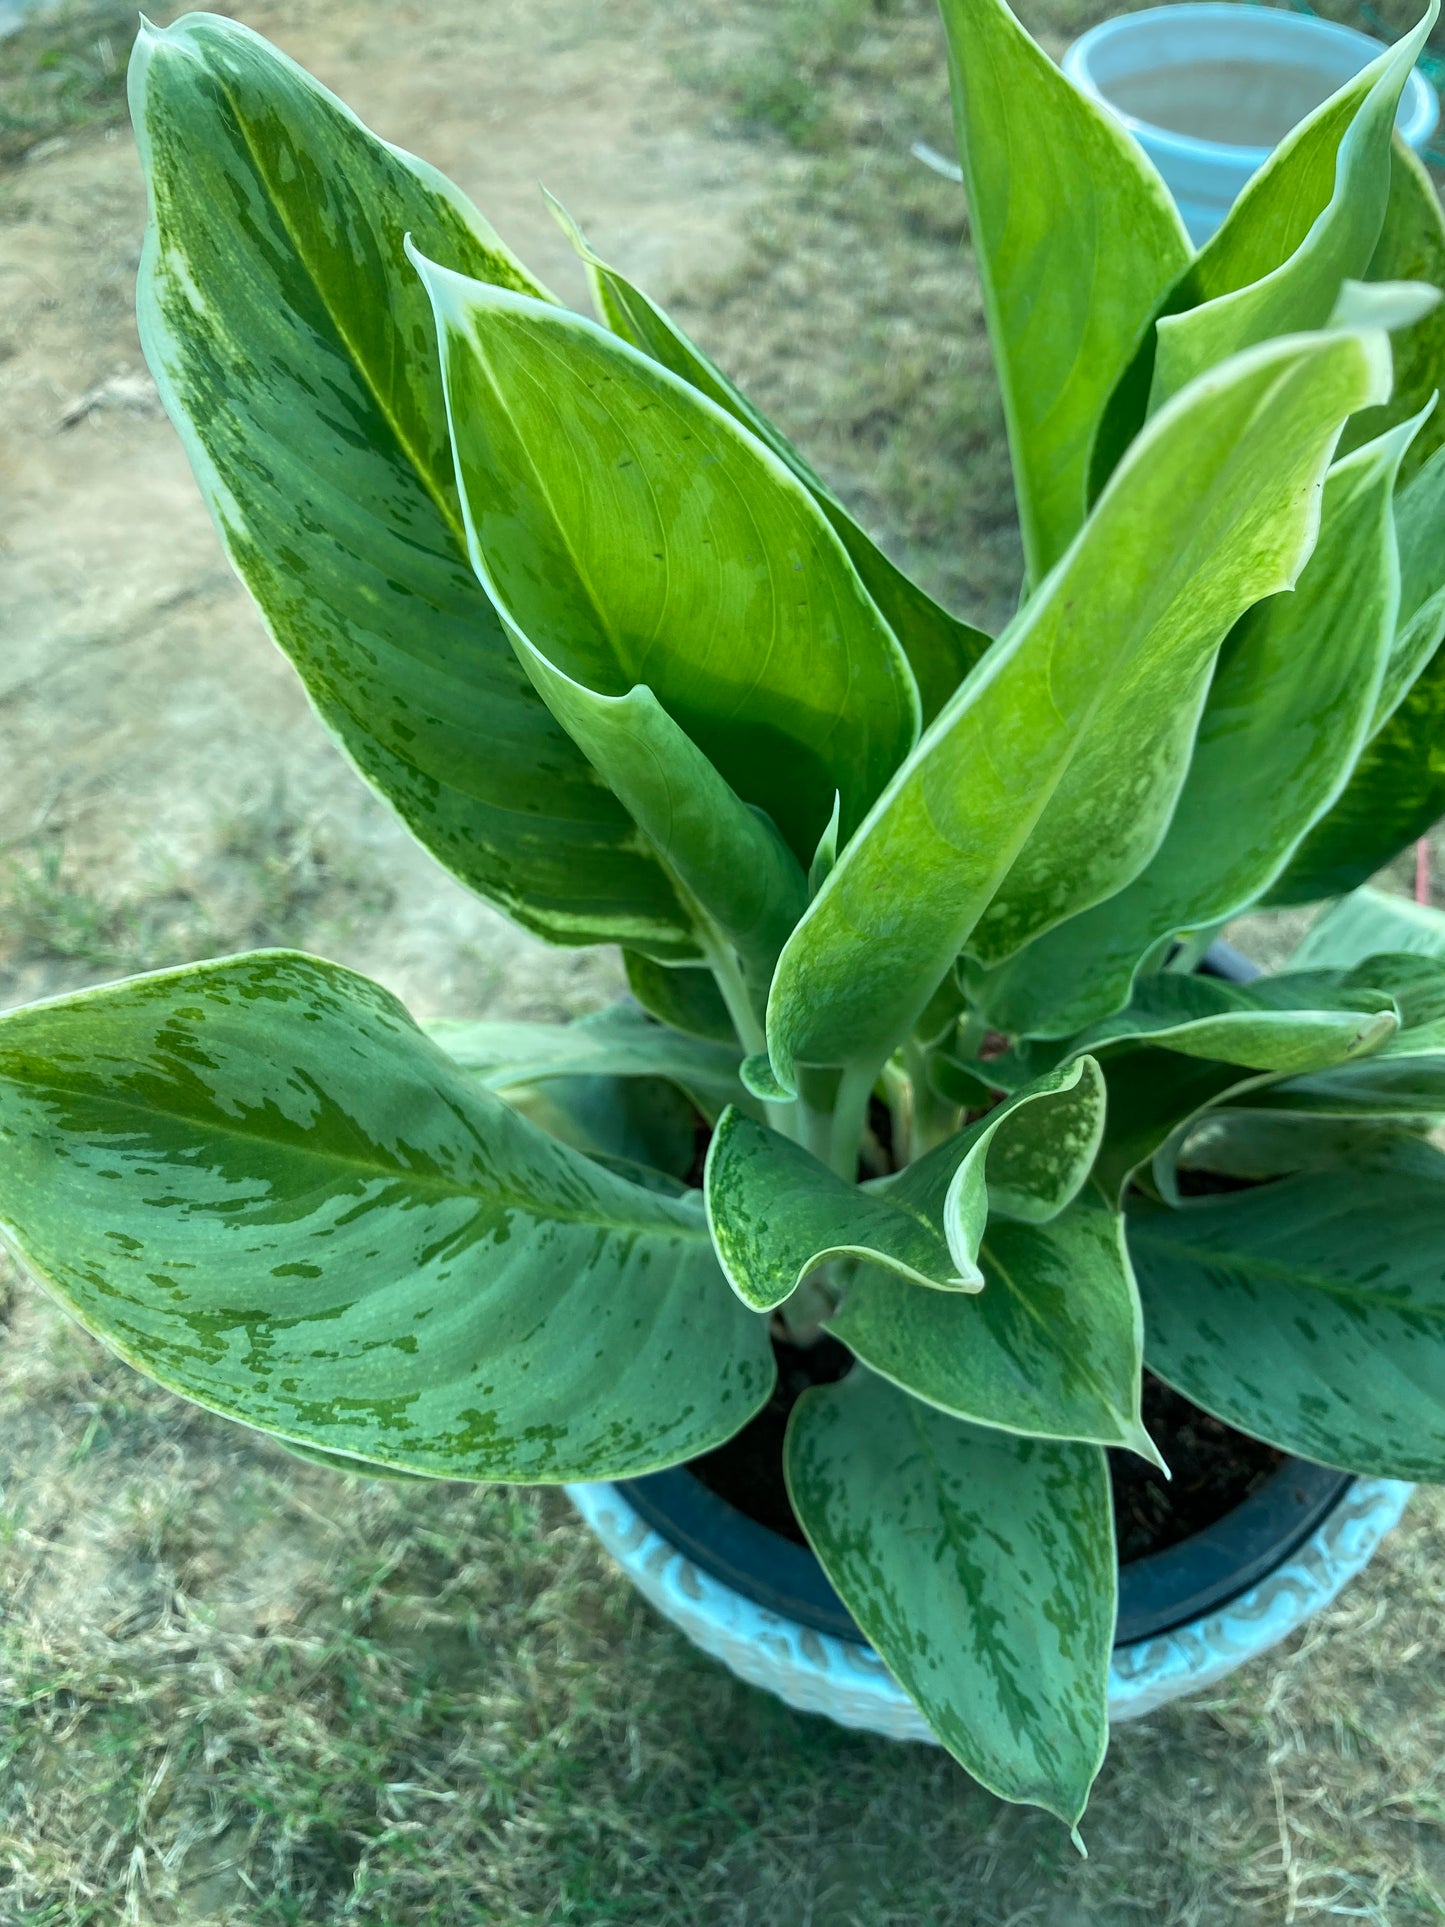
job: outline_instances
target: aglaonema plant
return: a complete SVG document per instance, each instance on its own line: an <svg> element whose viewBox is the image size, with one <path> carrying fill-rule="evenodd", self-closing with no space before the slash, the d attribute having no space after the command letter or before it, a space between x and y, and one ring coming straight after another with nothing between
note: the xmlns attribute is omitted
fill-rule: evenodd
<svg viewBox="0 0 1445 1927"><path fill-rule="evenodd" d="M549 943L622 945L634 1002L569 1026L414 1022L386 991L325 960L272 950L144 976L9 1013L0 1023L0 1217L15 1252L76 1318L142 1371L188 1398L349 1470L505 1482L614 1479L684 1462L734 1435L771 1396L774 1331L839 1339L857 1363L795 1406L785 1452L791 1502L831 1581L940 1739L984 1786L1078 1822L1103 1752L1117 1573L1106 1448L1162 1456L1140 1419L1143 1366L1243 1432L1344 1469L1418 1480L1445 1477L1445 1160L1428 1139L1445 1114L1445 916L1358 887L1445 810L1445 450L1435 390L1445 358L1445 228L1428 177L1391 134L1399 94L1437 10L1293 132L1198 254L1145 157L1037 49L999 0L944 0L959 147L1015 477L1027 577L1017 616L991 639L926 597L708 357L559 212L587 268L600 322L561 306L442 175L370 134L338 101L245 27L200 13L138 39L130 88L151 203L138 302L145 352L231 558L334 738L425 847L465 884ZM1194 973L1212 932L1248 907L1338 899L1285 971L1240 985ZM711 1127L703 1185L689 1184L701 1125Z"/></svg>

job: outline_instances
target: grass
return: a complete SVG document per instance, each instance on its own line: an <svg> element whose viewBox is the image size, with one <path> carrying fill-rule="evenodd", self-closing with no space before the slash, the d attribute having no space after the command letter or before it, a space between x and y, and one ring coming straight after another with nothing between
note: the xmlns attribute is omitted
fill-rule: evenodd
<svg viewBox="0 0 1445 1927"><path fill-rule="evenodd" d="M11 862L0 884L0 909L11 943L23 951L100 967L125 967L136 952L139 933L133 908L102 899L89 885L68 872L62 847L52 841Z"/></svg>
<svg viewBox="0 0 1445 1927"><path fill-rule="evenodd" d="M126 119L125 69L138 11L129 0L71 0L57 12L34 18L0 41L0 164L18 160L44 144L92 129L113 126Z"/></svg>
<svg viewBox="0 0 1445 1927"><path fill-rule="evenodd" d="M898 14L898 8L887 0L785 0L772 17L760 42L752 54L735 59L723 74L723 93L734 116L746 131L770 130L801 149L836 148L844 137L829 82L846 73L869 26L878 19Z"/></svg>
<svg viewBox="0 0 1445 1927"><path fill-rule="evenodd" d="M59 836L39 836L0 865L0 980L26 962L54 966L55 985L68 988L99 975L128 975L249 948L321 942L359 917L383 914L390 900L387 888L367 875L326 823L310 822L279 788L216 821L200 858L184 861L160 852L150 854L120 889L98 890L82 862Z"/></svg>
<svg viewBox="0 0 1445 1927"><path fill-rule="evenodd" d="M807 163L755 222L753 248L733 273L679 290L655 289L751 397L793 437L864 521L934 594L985 625L999 626L1014 608L1021 567L1002 417L986 344L977 278L962 245L967 229L962 192L914 160L910 148L919 138L947 148L950 120L940 32L934 11L921 0L791 0L774 15L751 9L743 18L766 23L754 39L718 58L708 32L684 69L731 126L741 122L807 151ZM733 9L721 15L732 35Z"/></svg>
<svg viewBox="0 0 1445 1927"><path fill-rule="evenodd" d="M0 1919L9 1927L87 1927L126 1920L189 1927L586 1923L586 1927L1066 1927L1229 1927L1350 1918L1402 1927L1443 1917L1445 1712L1435 1682L1445 1631L1445 1577L1435 1556L1445 1499L1421 1499L1374 1572L1291 1649L1196 1703L1119 1732L1085 1828L1091 1858L1081 1863L1053 1822L983 1796L941 1754L851 1735L740 1685L656 1620L600 1555L554 1492L360 1482L314 1467L143 1384L27 1292L17 1296L0 1393L8 1509L0 1508L0 1586L9 1607L0 1646Z"/></svg>

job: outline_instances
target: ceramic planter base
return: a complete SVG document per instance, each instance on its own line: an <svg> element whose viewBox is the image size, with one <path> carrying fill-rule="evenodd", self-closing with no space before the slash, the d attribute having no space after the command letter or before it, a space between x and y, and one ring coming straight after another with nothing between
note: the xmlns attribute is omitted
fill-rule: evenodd
<svg viewBox="0 0 1445 1927"><path fill-rule="evenodd" d="M798 1710L823 1713L845 1726L893 1738L936 1743L916 1709L870 1648L801 1625L761 1607L697 1567L647 1524L613 1485L571 1484L567 1495L592 1531L648 1601L700 1648L724 1663L739 1678L770 1691ZM1330 1602L1365 1565L1402 1513L1413 1486L1403 1481L1357 1478L1310 1537L1275 1570L1223 1607L1162 1635L1115 1648L1109 1683L1109 1713L1113 1723L1139 1717L1170 1701L1211 1686L1282 1640Z"/></svg>

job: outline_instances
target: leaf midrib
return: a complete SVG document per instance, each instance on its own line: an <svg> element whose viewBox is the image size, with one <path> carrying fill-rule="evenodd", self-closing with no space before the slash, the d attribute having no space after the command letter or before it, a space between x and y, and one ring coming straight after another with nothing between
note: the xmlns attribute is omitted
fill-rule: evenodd
<svg viewBox="0 0 1445 1927"><path fill-rule="evenodd" d="M540 1209L536 1202L500 1185L488 1193L441 1176L304 1145L287 1145L275 1137L212 1117L200 1118L187 1111L159 1106L141 1107L134 1102L102 1092L81 1091L36 1080L12 1080L21 1090L73 1101L78 1097L88 1103L145 1120L162 1118L206 1132L272 1148L281 1148L309 1160L354 1170L373 1178L404 1182L441 1196L464 1198L479 1204L488 1198L539 1219L643 1235L676 1236L697 1242L708 1237L705 1226L623 1220L607 1215L586 1215L568 1210Z"/></svg>
<svg viewBox="0 0 1445 1927"><path fill-rule="evenodd" d="M249 122L230 88L223 81L219 84L256 172L266 185L268 202L292 246L350 362L364 384L400 450L443 519L467 568L471 572L463 519L439 487L385 399L367 363L352 340L336 308L328 299L325 284L309 259L277 193L251 133Z"/></svg>

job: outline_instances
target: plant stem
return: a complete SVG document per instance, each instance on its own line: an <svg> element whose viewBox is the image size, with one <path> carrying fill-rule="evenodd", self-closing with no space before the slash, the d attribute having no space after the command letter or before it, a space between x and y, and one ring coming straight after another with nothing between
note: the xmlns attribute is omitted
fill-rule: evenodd
<svg viewBox="0 0 1445 1927"><path fill-rule="evenodd" d="M936 1093L928 1078L926 1050L913 1038L909 1038L904 1047L904 1056L910 1088L910 1127L906 1146L894 1147L900 1164L913 1161L946 1139L957 1127L958 1107Z"/></svg>
<svg viewBox="0 0 1445 1927"><path fill-rule="evenodd" d="M856 1180L860 1145L873 1090L882 1069L881 1063L855 1064L846 1067L841 1074L833 1107L828 1160L833 1170L851 1183Z"/></svg>
<svg viewBox="0 0 1445 1927"><path fill-rule="evenodd" d="M1180 937L1174 950L1163 967L1166 971L1176 974L1193 974L1223 925L1217 923Z"/></svg>
<svg viewBox="0 0 1445 1927"><path fill-rule="evenodd" d="M745 1054L757 1054L765 1049L766 1042L763 1022L756 1010L735 955L725 941L709 929L700 933L707 963L715 978Z"/></svg>
<svg viewBox="0 0 1445 1927"><path fill-rule="evenodd" d="M706 960L715 978L745 1055L760 1054L766 1050L765 1029L734 953L724 939L708 925L701 925L699 932ZM764 1118L770 1128L797 1141L807 1142L800 1135L799 1104L764 1102Z"/></svg>
<svg viewBox="0 0 1445 1927"><path fill-rule="evenodd" d="M891 1148L894 1166L901 1168L909 1159L913 1130L913 1087L909 1074L894 1060L890 1060L882 1072L885 1099L890 1113L892 1137Z"/></svg>
<svg viewBox="0 0 1445 1927"><path fill-rule="evenodd" d="M797 1071L798 1098L793 1108L794 1122L791 1135L822 1162L832 1165L834 1113L839 1086L839 1072L800 1065Z"/></svg>
<svg viewBox="0 0 1445 1927"><path fill-rule="evenodd" d="M826 1270L820 1270L804 1280L778 1308L778 1315L793 1343L806 1346L812 1344L821 1336L825 1319L836 1309L836 1294L828 1289Z"/></svg>

